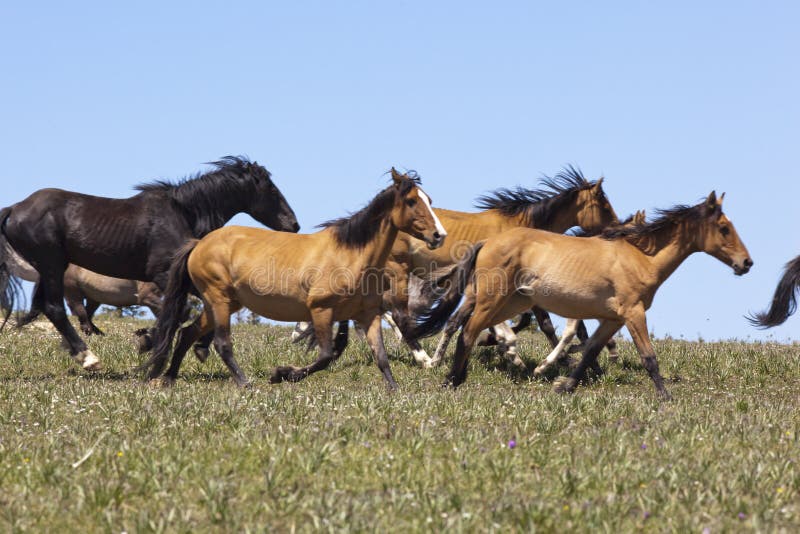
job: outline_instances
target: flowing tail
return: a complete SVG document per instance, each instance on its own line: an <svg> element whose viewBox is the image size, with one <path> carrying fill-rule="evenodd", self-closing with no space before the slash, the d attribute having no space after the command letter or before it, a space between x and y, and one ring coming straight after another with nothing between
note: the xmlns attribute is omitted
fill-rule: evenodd
<svg viewBox="0 0 800 534"><path fill-rule="evenodd" d="M418 317L409 337L414 340L431 336L441 331L459 303L468 283L472 278L478 254L485 242L479 242L471 248L464 258L463 257L449 275L425 286L421 291L422 295L427 298L434 294L433 305L429 310Z"/></svg>
<svg viewBox="0 0 800 534"><path fill-rule="evenodd" d="M11 213L11 208L7 207L0 210L0 309L4 316L0 328L1 332L13 311L15 303L22 294L22 287L18 278L12 275L8 265L10 246L5 235L5 227L6 221Z"/></svg>
<svg viewBox="0 0 800 534"><path fill-rule="evenodd" d="M160 376L166 364L174 337L185 318L188 296L193 289L193 285L188 272L188 258L200 240L192 239L182 246L174 256L169 270L167 286L164 295L163 306L154 328L152 343L153 349L151 357L136 370L141 371L149 370L148 377L152 379Z"/></svg>
<svg viewBox="0 0 800 534"><path fill-rule="evenodd" d="M797 310L797 292L800 285L800 256L787 263L783 276L778 284L769 309L758 313L752 314L747 317L751 324L760 328L770 328L781 324Z"/></svg>

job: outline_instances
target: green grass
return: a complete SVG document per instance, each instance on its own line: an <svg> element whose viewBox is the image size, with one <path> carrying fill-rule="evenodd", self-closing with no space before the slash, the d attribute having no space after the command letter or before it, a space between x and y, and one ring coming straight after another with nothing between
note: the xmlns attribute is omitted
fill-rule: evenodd
<svg viewBox="0 0 800 534"><path fill-rule="evenodd" d="M215 354L205 366L187 356L179 383L169 390L145 385L128 372L137 361L129 336L136 323L102 318L97 322L109 335L89 342L105 365L105 371L90 376L71 363L54 335L35 329L3 332L0 342L0 530L73 531L371 530L618 531L796 531L800 526L800 353L798 345L656 341L656 350L675 401L661 404L630 343L621 343L622 365L608 366L609 374L565 397L551 393L551 384L513 374L488 348L474 354L467 383L456 392L440 389L445 368L428 371L416 367L390 334L386 342L401 391L388 393L364 343L356 339L333 368L298 384L269 385L268 378L273 365L306 363L314 357L288 342L288 327L238 326L233 333L236 355L255 387L238 391ZM547 354L542 336L532 333L521 338L520 352L529 363Z"/></svg>

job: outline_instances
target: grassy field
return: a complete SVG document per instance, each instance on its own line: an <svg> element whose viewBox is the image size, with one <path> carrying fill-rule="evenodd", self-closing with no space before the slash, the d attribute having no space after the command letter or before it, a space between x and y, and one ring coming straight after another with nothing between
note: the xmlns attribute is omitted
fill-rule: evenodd
<svg viewBox="0 0 800 534"><path fill-rule="evenodd" d="M139 322L101 318L97 324L110 335L89 343L106 365L104 372L89 376L71 363L54 335L38 328L0 333L0 531L293 531L325 530L584 531L798 531L800 524L800 351L798 345L656 341L656 350L675 401L661 404L630 343L621 343L622 365L610 366L608 374L567 397L553 394L549 383L514 374L488 348L474 355L467 384L455 392L439 389L445 371L418 369L390 335L386 338L400 392L388 393L364 343L355 339L338 364L300 384L268 384L273 365L305 363L314 357L288 341L289 328L239 325L234 332L235 351L255 387L238 391L216 355L205 365L187 357L179 383L169 390L144 385L128 371L137 361L129 334ZM542 336L533 333L520 339L521 355L530 362L547 353Z"/></svg>

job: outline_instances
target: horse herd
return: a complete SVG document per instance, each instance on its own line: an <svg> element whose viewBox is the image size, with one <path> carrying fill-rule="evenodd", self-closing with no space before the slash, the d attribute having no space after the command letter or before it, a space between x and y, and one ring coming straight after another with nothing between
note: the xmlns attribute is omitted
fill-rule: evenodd
<svg viewBox="0 0 800 534"><path fill-rule="evenodd" d="M568 346L576 332L582 340L582 356L568 376L555 381L556 392L572 392L590 369L602 373L596 357L605 345L615 357L614 333L626 326L660 397L669 398L648 333L646 314L659 287L691 253L705 252L731 267L736 276L747 273L754 263L731 222L722 210L723 197L712 192L697 205L682 205L659 211L649 223L642 212L620 222L599 181L589 181L573 166L544 181L540 189L500 189L479 199L475 213L434 208L416 173L390 170L392 183L355 214L324 223L316 234L300 234L295 214L265 168L242 157L228 157L214 163L214 170L174 183L162 181L136 186L140 193L127 199L112 199L46 188L0 211L0 302L9 315L21 295L20 278L36 282L29 311L20 325L44 313L60 333L71 356L86 370L99 370L100 361L74 329L66 315L64 297L87 335L103 333L90 320L99 303L148 305L157 318L152 336L152 354L138 369L168 385L176 380L184 355L194 343L197 356L204 360L210 340L240 387L249 381L234 358L229 317L244 307L270 319L306 324L299 336L320 347L317 360L304 367L276 367L270 381L298 381L329 366L347 347L350 319L363 329L377 364L390 388L397 388L383 343L382 318L386 318L424 367L440 363L452 336L459 331L453 363L444 385L454 388L465 382L469 355L475 344L497 343L512 362L524 366L516 351L516 333L535 317L554 349L533 372L538 376L571 351ZM800 260L790 261L768 311L749 317L759 327L781 324L796 309L795 292L800 282ZM223 225L241 211L274 230ZM187 298L193 293L203 301L202 313L187 326ZM570 319L563 340L556 338L548 311ZM421 347L419 339L445 331L432 359ZM599 319L599 327L588 337L582 319ZM512 328L505 322L522 313L520 323Z"/></svg>

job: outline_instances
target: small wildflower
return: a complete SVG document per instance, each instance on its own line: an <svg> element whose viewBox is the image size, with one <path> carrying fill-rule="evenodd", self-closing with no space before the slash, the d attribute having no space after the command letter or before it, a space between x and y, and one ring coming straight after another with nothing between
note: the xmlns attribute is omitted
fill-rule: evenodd
<svg viewBox="0 0 800 534"><path fill-rule="evenodd" d="M24 458L23 461L23 463L29 463L30 461L30 459L28 458Z"/></svg>
<svg viewBox="0 0 800 534"><path fill-rule="evenodd" d="M711 529L708 527L704 527L702 531L702 534L711 534Z"/></svg>
<svg viewBox="0 0 800 534"><path fill-rule="evenodd" d="M742 520L746 519L747 515L745 513L741 512L739 512L737 516L738 518L738 519Z"/></svg>
<svg viewBox="0 0 800 534"><path fill-rule="evenodd" d="M568 506L570 505L564 505L562 509L564 510L562 511L568 511L570 507Z"/></svg>
<svg viewBox="0 0 800 534"><path fill-rule="evenodd" d="M125 454L121 451L118 451L116 454L117 457L121 457Z"/></svg>
<svg viewBox="0 0 800 534"><path fill-rule="evenodd" d="M508 443L508 448L510 449L514 449L516 446L516 441L513 439L511 439Z"/></svg>
<svg viewBox="0 0 800 534"><path fill-rule="evenodd" d="M784 488L782 487L778 487L776 491L778 493L782 493L784 492Z"/></svg>
<svg viewBox="0 0 800 534"><path fill-rule="evenodd" d="M651 516L651 513L648 511L644 511L643 515L643 519L646 520Z"/></svg>
<svg viewBox="0 0 800 534"><path fill-rule="evenodd" d="M642 443L640 448L643 450L646 450L647 449L647 445L644 443Z"/></svg>

